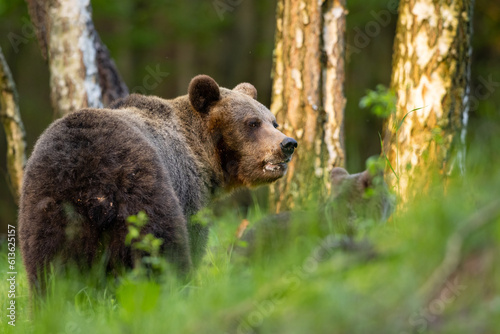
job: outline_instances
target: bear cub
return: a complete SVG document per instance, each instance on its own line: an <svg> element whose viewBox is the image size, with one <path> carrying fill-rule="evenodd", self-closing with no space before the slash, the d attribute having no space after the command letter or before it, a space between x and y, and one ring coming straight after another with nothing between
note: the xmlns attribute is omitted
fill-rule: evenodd
<svg viewBox="0 0 500 334"><path fill-rule="evenodd" d="M281 254L283 248L292 244L300 237L304 235L314 235L321 238L332 236L338 238L340 248L353 249L359 246L366 246L366 244L355 242L358 221L365 221L382 222L388 219L394 209L394 199L383 178L383 169L375 166L360 173L350 174L343 168L337 167L333 168L330 174L330 182L333 192L318 207L316 211L290 211L268 216L257 222L250 228L244 231L241 237L244 247L240 243L236 249L237 254L247 257L267 257L271 254Z"/></svg>
<svg viewBox="0 0 500 334"><path fill-rule="evenodd" d="M43 286L41 279L44 269L57 259L59 264L76 263L81 270L104 258L108 272L121 267L132 267L135 254L124 242L128 231L126 221L127 217L144 210L149 219L142 231L162 240L162 254L182 272L187 273L192 266L192 255L197 247L203 247L206 232L202 226L189 227L188 218L219 194L244 186L254 186L272 182L284 176L298 142L278 131L275 116L264 106L257 101L257 91L251 84L241 83L232 90L220 87L210 76L198 75L190 82L187 95L170 100L152 96L132 95L116 101L107 109L85 109L74 112L54 122L40 137L26 166L19 211L19 235L23 259L31 285Z"/></svg>

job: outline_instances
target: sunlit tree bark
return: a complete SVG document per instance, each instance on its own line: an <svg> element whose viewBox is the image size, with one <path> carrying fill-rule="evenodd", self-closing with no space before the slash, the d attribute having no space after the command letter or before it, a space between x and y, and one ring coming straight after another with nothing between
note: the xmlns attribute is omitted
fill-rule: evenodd
<svg viewBox="0 0 500 334"><path fill-rule="evenodd" d="M0 48L0 119L6 134L7 144L7 166L11 188L16 204L19 199L24 167L26 162L26 149L25 132L18 105L18 97L15 85L9 68L5 60L1 47Z"/></svg>
<svg viewBox="0 0 500 334"><path fill-rule="evenodd" d="M396 112L388 121L384 139L384 150L395 172L391 174L391 183L397 187L398 191L404 199L409 184L416 175L425 176L425 172L432 166L439 168L444 175L457 166L461 167L464 155L463 144L468 116L468 101L470 73L472 20L473 1L461 0L415 0L400 2L398 24L394 46L392 86L397 96L397 105Z"/></svg>
<svg viewBox="0 0 500 334"><path fill-rule="evenodd" d="M325 181L329 170L335 166L344 166L343 133L343 116L345 101L343 92L344 64L345 0L313 1L279 0L277 10L277 18L273 73L273 87L271 109L286 134L296 139L299 144L286 176L271 188L276 212L285 209L305 198L310 188L319 184L328 185Z"/></svg>
<svg viewBox="0 0 500 334"><path fill-rule="evenodd" d="M101 107L108 104L115 99L128 94L128 89L121 79L108 51L101 41L93 26L90 0L27 0L32 21L36 29L39 43L43 54L48 60L50 73L51 101L56 112L60 116L72 111L85 107Z"/></svg>

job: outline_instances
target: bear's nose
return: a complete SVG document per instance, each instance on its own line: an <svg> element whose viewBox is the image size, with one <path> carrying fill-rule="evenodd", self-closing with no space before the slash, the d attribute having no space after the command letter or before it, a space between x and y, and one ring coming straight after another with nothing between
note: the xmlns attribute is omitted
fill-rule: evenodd
<svg viewBox="0 0 500 334"><path fill-rule="evenodd" d="M294 151L295 147L296 149L298 144L297 141L295 139L288 137L286 137L282 142L280 145L281 145L282 152L288 155L291 155Z"/></svg>

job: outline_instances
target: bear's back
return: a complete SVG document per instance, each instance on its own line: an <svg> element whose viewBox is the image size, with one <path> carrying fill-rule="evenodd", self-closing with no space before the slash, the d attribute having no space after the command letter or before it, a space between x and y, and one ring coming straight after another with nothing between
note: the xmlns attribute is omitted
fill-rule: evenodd
<svg viewBox="0 0 500 334"><path fill-rule="evenodd" d="M67 206L77 207L93 200L114 197L115 202L126 196L143 196L143 194L134 194L134 189L141 189L140 185L146 188L156 181L169 182L157 149L132 121L125 118L116 111L86 109L75 112L57 121L46 130L39 139L27 164L21 201L21 213L24 213L23 205L38 205L35 209L40 207L40 203L63 203ZM99 215L101 220L110 219L105 215ZM116 207L109 209L116 215Z"/></svg>
<svg viewBox="0 0 500 334"><path fill-rule="evenodd" d="M198 126L199 120L193 118L198 116L190 110L184 110L190 106L186 96L180 97L175 100L166 100L158 97L133 94L113 102L110 108L115 109L127 110L127 116L134 119L139 118L141 131L147 136L148 140L156 149L164 166L167 166L167 172L172 182L173 187L186 216L193 214L206 204L211 177L207 167L207 161L213 160L213 156L207 156L204 150L204 143L199 141L203 131Z"/></svg>

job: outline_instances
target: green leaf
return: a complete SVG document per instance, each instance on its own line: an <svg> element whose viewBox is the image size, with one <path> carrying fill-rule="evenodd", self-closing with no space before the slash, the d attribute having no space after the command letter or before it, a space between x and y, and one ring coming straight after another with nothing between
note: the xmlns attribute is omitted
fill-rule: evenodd
<svg viewBox="0 0 500 334"><path fill-rule="evenodd" d="M134 226L133 225L129 225L128 228L128 233L126 236L125 243L126 245L130 245L133 239L134 239L138 238L140 233L138 229Z"/></svg>

